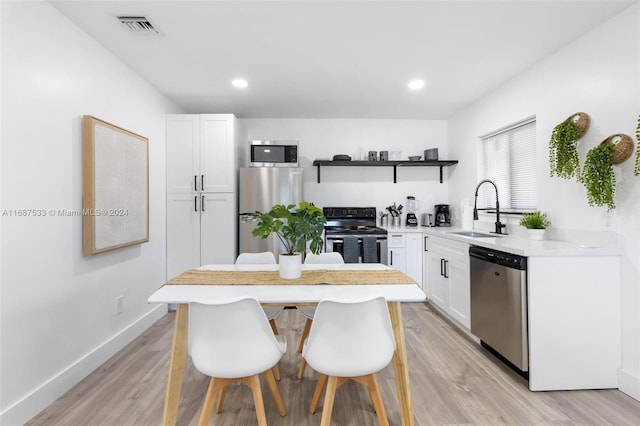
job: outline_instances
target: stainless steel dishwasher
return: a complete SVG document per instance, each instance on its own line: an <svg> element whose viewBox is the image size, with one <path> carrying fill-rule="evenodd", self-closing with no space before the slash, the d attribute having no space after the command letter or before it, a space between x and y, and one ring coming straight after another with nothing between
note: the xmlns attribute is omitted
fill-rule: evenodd
<svg viewBox="0 0 640 426"><path fill-rule="evenodd" d="M497 353L522 372L528 372L528 337L527 314L527 258L513 254L493 250L481 247L472 246L469 250L470 258L470 282L471 332L481 340L482 344Z"/></svg>

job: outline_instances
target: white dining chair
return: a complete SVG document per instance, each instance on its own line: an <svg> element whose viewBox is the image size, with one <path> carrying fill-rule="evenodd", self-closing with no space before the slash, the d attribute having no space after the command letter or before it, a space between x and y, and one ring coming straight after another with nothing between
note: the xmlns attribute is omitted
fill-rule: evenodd
<svg viewBox="0 0 640 426"><path fill-rule="evenodd" d="M322 253L316 254L310 253L306 255L305 264L344 264L345 262L341 254L337 252L330 252L326 253ZM297 306L297 309L306 319L303 331L298 346L298 352L301 353L303 348L304 342L309 334L316 308L315 306ZM306 366L305 358L302 358L297 375L298 379L302 379Z"/></svg>
<svg viewBox="0 0 640 426"><path fill-rule="evenodd" d="M275 257L272 252L265 252L251 253L245 252L238 255L234 264L277 264ZM284 306L263 306L263 309L268 319L274 334L278 335L279 333L275 320L284 310ZM276 380L280 380L279 368L276 366L274 372Z"/></svg>
<svg viewBox="0 0 640 426"><path fill-rule="evenodd" d="M259 374L264 374L278 411L281 416L286 416L286 410L277 386L272 369L281 359L286 350L286 337L273 334L263 310L257 300L249 298L217 304L190 303L189 310L188 350L195 368L202 373L211 377L199 421L199 426L207 425L217 395L218 399L217 413L221 411L226 387L230 384L240 381L249 387L252 391L258 425L266 425L266 416L260 382Z"/></svg>
<svg viewBox="0 0 640 426"><path fill-rule="evenodd" d="M326 388L321 422L321 426L329 426L337 388L350 379L367 386L380 425L388 425L388 421L377 382L375 373L383 369L391 362L395 349L395 342L386 299L380 297L369 300L356 302L321 301L318 305L310 332L303 349L303 356L311 367L320 374L310 408L310 413L315 413L325 384Z"/></svg>

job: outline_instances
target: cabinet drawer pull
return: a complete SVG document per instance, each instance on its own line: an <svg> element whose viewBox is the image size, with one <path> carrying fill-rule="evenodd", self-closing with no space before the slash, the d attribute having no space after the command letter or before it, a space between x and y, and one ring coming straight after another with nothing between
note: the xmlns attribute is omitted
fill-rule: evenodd
<svg viewBox="0 0 640 426"><path fill-rule="evenodd" d="M194 197L194 211L197 212L198 212L197 205L197 198L199 197L195 196Z"/></svg>
<svg viewBox="0 0 640 426"><path fill-rule="evenodd" d="M447 260L445 260L444 263L444 276L445 278L449 278L448 269L448 265L449 261Z"/></svg>
<svg viewBox="0 0 640 426"><path fill-rule="evenodd" d="M197 191L197 175L194 175L194 191Z"/></svg>
<svg viewBox="0 0 640 426"><path fill-rule="evenodd" d="M201 175L201 190L204 191L204 175Z"/></svg>
<svg viewBox="0 0 640 426"><path fill-rule="evenodd" d="M441 276L444 276L444 263L445 259L441 258L440 263L440 272Z"/></svg>
<svg viewBox="0 0 640 426"><path fill-rule="evenodd" d="M205 197L203 194L201 197L201 211L204 212L205 212Z"/></svg>
<svg viewBox="0 0 640 426"><path fill-rule="evenodd" d="M428 251L427 246L428 237L426 236L424 236L424 251L426 252Z"/></svg>
<svg viewBox="0 0 640 426"><path fill-rule="evenodd" d="M393 265L393 251L390 251L390 265Z"/></svg>

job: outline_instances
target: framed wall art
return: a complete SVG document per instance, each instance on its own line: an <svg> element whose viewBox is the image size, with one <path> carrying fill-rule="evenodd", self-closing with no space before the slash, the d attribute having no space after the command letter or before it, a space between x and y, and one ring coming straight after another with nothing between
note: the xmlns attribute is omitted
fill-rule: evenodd
<svg viewBox="0 0 640 426"><path fill-rule="evenodd" d="M149 193L148 186L149 178L148 139L94 117L86 115L83 118L83 255L90 256L103 252L149 241Z"/></svg>

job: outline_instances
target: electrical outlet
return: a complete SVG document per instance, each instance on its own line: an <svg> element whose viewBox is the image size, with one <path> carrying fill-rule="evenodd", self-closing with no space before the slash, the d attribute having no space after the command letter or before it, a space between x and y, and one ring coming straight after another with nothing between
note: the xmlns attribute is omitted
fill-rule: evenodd
<svg viewBox="0 0 640 426"><path fill-rule="evenodd" d="M121 296L116 297L115 302L115 314L117 315L119 315L123 312L124 296L121 295Z"/></svg>
<svg viewBox="0 0 640 426"><path fill-rule="evenodd" d="M616 216L615 212L611 211L609 211L604 213L603 230L603 231L616 232L617 228L617 223Z"/></svg>

